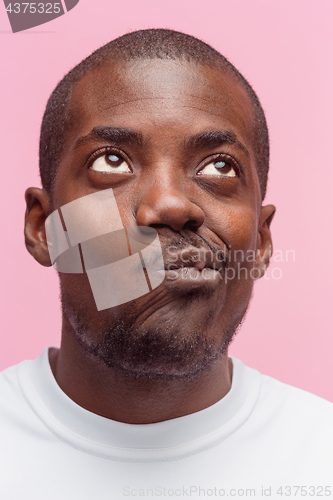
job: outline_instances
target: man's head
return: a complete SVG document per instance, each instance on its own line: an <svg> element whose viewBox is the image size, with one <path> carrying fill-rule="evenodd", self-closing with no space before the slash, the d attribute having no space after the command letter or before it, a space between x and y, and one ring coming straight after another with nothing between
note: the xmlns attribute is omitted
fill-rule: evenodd
<svg viewBox="0 0 333 500"><path fill-rule="evenodd" d="M52 209L57 210L72 201L112 188L123 225L151 227L158 232L167 274L162 284L136 300L102 311L97 311L86 274L60 274L65 339L76 338L83 350L116 370L138 377L191 378L210 368L225 352L248 307L254 280L262 276L269 261L271 242L269 226L275 208L271 206L261 207L261 201L266 183L268 163L268 139L265 118L255 95L246 82L222 56L198 40L183 34L161 30L150 30L127 35L102 48L80 64L60 83L50 100L44 117L41 136L41 171L45 191L29 190L26 235L28 249L41 264L50 265L45 238L45 217L51 211L50 194L52 190Z"/></svg>
<svg viewBox="0 0 333 500"><path fill-rule="evenodd" d="M62 152L64 143L74 117L70 114L69 105L75 84L85 75L95 68L101 66L112 59L123 63L136 60L173 60L181 62L190 62L203 67L214 67L231 76L242 85L251 101L253 109L253 146L255 154L262 199L265 198L269 165L269 136L265 116L257 95L247 81L227 59L209 45L189 35L171 30L161 29L151 29L129 33L116 39L101 47L80 63L62 79L53 92L48 102L42 123L40 139L40 173L43 187L51 193Z"/></svg>

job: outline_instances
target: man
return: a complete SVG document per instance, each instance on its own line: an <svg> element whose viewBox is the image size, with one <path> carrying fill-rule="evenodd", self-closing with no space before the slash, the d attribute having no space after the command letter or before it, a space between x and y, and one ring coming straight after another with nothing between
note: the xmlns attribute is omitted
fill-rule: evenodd
<svg viewBox="0 0 333 500"><path fill-rule="evenodd" d="M48 102L41 129L40 166L43 189L28 188L25 236L28 250L41 265L54 265L59 273L63 319L61 348L46 350L36 361L26 361L1 373L1 498L47 499L148 497L259 496L331 496L333 479L333 408L330 403L264 376L227 356L227 349L246 312L255 280L264 275L272 249L270 225L275 209L272 205L263 206L268 170L268 132L262 108L251 86L223 56L194 37L167 30L148 30L127 34L96 51L62 79Z"/></svg>

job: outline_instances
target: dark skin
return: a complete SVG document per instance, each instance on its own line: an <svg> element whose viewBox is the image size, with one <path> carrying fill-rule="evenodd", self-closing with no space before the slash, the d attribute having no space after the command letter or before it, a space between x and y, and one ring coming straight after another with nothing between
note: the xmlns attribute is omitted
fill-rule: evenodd
<svg viewBox="0 0 333 500"><path fill-rule="evenodd" d="M229 75L220 70L182 62L166 60L150 60L125 63L111 62L85 76L75 87L70 106L72 120L70 132L67 136L55 183L52 202L46 191L30 187L26 193L27 206L25 235L28 250L41 265L50 266L44 226L46 217L54 210L71 201L99 190L113 188L123 224L155 227L158 232L163 250L182 236L191 250L194 239L204 242L205 248L220 248L228 256L233 249L256 252L256 261L241 263L249 271L255 267L259 270L255 277L262 277L269 262L272 245L269 226L276 209L271 205L262 206L253 145L253 116L251 102L243 88ZM152 423L182 416L201 410L217 402L227 394L231 387L232 365L225 352L193 377L180 377L179 367L170 365L170 377L149 377L130 375L109 367L84 351L76 339L75 324L64 310L61 348L50 353L51 368L61 389L73 400L85 409L108 418L132 424ZM61 290L78 311L84 311L89 327L89 340L95 341L106 324L110 327L120 318L130 316L138 330L163 324L180 331L184 339L195 328L201 328L207 338L219 346L228 332L236 327L245 313L252 293L253 279L248 277L225 281L214 277L204 284L207 294L197 293L198 282L166 279L158 288L132 302L103 311L97 312L86 275L60 274ZM129 130L140 135L141 141L129 140L125 137L90 136L95 127ZM111 172L103 163L106 153L115 155L124 161L114 165ZM227 175L216 168L216 159L226 162ZM194 142L198 134L206 134L205 140ZM207 141L207 133L214 132L214 141Z"/></svg>

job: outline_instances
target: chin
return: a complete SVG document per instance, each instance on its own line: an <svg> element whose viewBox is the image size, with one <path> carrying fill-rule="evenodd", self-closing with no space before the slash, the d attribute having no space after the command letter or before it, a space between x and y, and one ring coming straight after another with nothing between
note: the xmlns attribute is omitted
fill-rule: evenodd
<svg viewBox="0 0 333 500"><path fill-rule="evenodd" d="M184 380L195 379L210 369L226 352L233 338L241 319L226 332L215 332L215 335L208 335L207 331L195 329L191 331L166 325L153 328L138 327L129 322L121 321L109 328L92 332L87 326L72 318L73 329L72 333L84 354L94 361L124 375L137 379L145 379Z"/></svg>
<svg viewBox="0 0 333 500"><path fill-rule="evenodd" d="M94 316L89 309L79 302L75 302L62 290L62 308L66 333L74 337L83 353L94 362L104 365L110 369L134 378L180 380L194 379L210 369L226 352L234 336L246 313L247 305L242 309L232 313L225 311L224 316L220 305L221 297L204 297L195 290L182 299L176 300L163 292L148 294L132 303L98 313ZM223 326L223 318L229 323Z"/></svg>

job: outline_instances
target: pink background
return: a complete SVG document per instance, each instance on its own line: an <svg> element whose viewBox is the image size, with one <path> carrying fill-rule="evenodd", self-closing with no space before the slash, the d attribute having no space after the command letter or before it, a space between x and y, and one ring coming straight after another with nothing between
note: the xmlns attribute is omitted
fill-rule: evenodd
<svg viewBox="0 0 333 500"><path fill-rule="evenodd" d="M60 78L79 61L101 45L126 32L147 27L165 27L183 31L203 39L228 57L252 84L259 95L267 116L271 137L271 171L267 202L277 204L277 214L272 226L275 249L285 262L272 262L272 268L281 268L281 279L273 279L272 274L256 283L254 298L246 320L231 349L231 353L261 371L333 401L332 328L332 196L333 174L331 149L332 139L333 94L332 90L333 2L329 0L172 0L165 1L153 0L80 0L79 4L67 14L49 23L22 33L12 34L3 4L0 5L0 40L2 71L0 94L1 104L1 196L1 307L0 370L27 358L35 358L46 345L60 345L60 310L57 277L53 269L40 267L25 250L23 236L24 191L27 186L40 185L37 171L39 127L47 98ZM295 263L289 253L289 262L285 261L287 250L295 250Z"/></svg>

